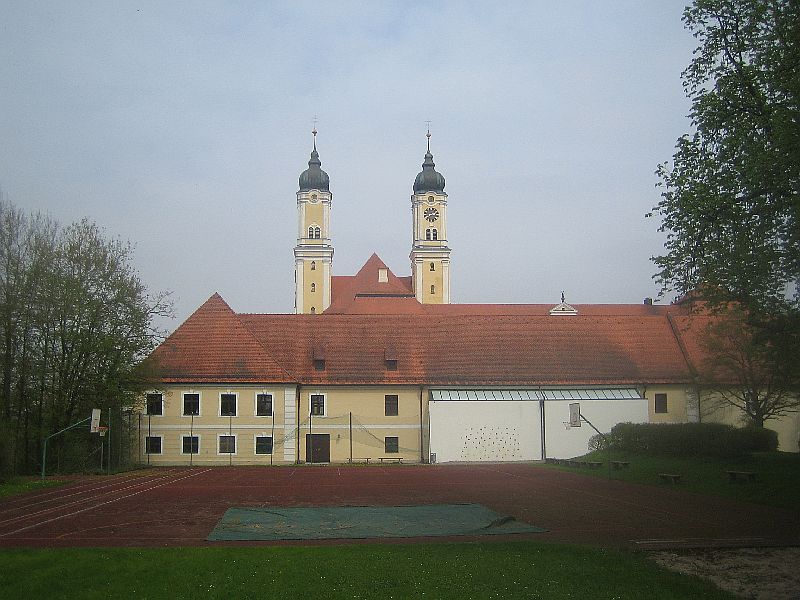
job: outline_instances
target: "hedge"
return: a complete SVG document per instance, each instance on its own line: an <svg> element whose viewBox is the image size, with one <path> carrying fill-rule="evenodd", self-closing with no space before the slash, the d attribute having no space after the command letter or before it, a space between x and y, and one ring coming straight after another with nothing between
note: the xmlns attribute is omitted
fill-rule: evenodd
<svg viewBox="0 0 800 600"><path fill-rule="evenodd" d="M725 457L738 456L760 451L773 451L777 449L778 441L776 432L765 428L740 428L716 423L649 424L620 423L613 427L607 438L612 448L632 452L680 456L706 456Z"/></svg>

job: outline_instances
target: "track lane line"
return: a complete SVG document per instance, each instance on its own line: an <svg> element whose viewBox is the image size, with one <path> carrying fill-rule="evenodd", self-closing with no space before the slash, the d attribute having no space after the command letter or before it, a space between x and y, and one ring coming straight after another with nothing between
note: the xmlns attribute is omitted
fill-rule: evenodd
<svg viewBox="0 0 800 600"><path fill-rule="evenodd" d="M171 480L127 495L116 498L79 510L64 515L60 515L10 532L0 533L0 537L4 537L16 534L48 523L79 514L125 499L183 480L192 477L208 472L211 468Z"/></svg>

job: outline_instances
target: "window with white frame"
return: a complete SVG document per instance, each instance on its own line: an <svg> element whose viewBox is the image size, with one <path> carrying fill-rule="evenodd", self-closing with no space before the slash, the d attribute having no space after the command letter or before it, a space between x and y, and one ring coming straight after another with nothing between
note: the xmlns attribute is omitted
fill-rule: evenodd
<svg viewBox="0 0 800 600"><path fill-rule="evenodd" d="M265 417L273 416L273 398L272 394L266 393L260 393L256 395L256 416L267 416Z"/></svg>
<svg viewBox="0 0 800 600"><path fill-rule="evenodd" d="M325 416L325 394L310 394L310 414L313 416Z"/></svg>
<svg viewBox="0 0 800 600"><path fill-rule="evenodd" d="M220 416L237 416L237 394L233 393L222 393L220 396Z"/></svg>
<svg viewBox="0 0 800 600"><path fill-rule="evenodd" d="M255 436L255 454L268 455L273 454L273 438L270 436L265 436Z"/></svg>
<svg viewBox="0 0 800 600"><path fill-rule="evenodd" d="M163 416L163 394L155 392L146 394L146 414L153 416Z"/></svg>
<svg viewBox="0 0 800 600"><path fill-rule="evenodd" d="M236 435L226 434L222 434L218 436L218 454L236 454Z"/></svg>
<svg viewBox="0 0 800 600"><path fill-rule="evenodd" d="M162 454L162 436L145 436L145 454Z"/></svg>
<svg viewBox="0 0 800 600"><path fill-rule="evenodd" d="M197 417L200 413L200 393L183 393L183 416L189 416L193 415Z"/></svg>
<svg viewBox="0 0 800 600"><path fill-rule="evenodd" d="M182 438L182 451L181 449L182 454L199 454L199 436L191 435L183 435Z"/></svg>

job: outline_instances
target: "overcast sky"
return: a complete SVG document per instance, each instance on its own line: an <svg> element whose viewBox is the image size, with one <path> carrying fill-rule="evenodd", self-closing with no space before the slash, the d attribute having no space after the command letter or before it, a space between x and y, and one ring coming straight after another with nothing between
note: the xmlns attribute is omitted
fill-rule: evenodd
<svg viewBox="0 0 800 600"><path fill-rule="evenodd" d="M135 265L151 290L172 290L178 319L166 326L174 328L217 290L237 312L292 312L294 299L292 250L296 242L296 191L311 150L313 119L317 115L318 151L331 183L334 274L352 275L376 251L397 275L410 275L412 184L424 158L426 121L431 120L431 147L438 170L446 177L453 302L558 303L562 289L571 303L638 303L657 294L650 257L663 249L657 221L643 217L659 200L654 168L672 156L676 139L690 128L680 76L697 44L681 24L683 1L461 2L264 2L107 2L4 0L0 24L0 185L6 199L23 209L44 211L64 224L89 216L111 236L135 243Z"/></svg>

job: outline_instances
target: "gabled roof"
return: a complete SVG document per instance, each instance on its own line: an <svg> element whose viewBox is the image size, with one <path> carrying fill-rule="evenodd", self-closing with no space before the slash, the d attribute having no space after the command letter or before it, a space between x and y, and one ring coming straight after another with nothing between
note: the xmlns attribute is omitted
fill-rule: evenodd
<svg viewBox="0 0 800 600"><path fill-rule="evenodd" d="M549 307L533 305L528 312L521 310L483 313L479 308L470 314L464 307L453 315L440 311L411 314L335 314L313 315L277 314L235 314L216 293L165 341L152 356L160 361L164 382L232 382L326 384L396 384L450 386L471 385L504 386L557 385L626 385L691 382L693 375L666 311L615 310L616 314L581 314L567 318L547 315ZM396 369L386 368L387 351L397 357ZM324 370L314 364L324 351ZM353 301L381 302L384 298L365 298Z"/></svg>
<svg viewBox="0 0 800 600"><path fill-rule="evenodd" d="M274 360L241 321L219 294L215 293L163 342L151 355L162 375L162 381L169 382L288 382L296 380Z"/></svg>
<svg viewBox="0 0 800 600"><path fill-rule="evenodd" d="M386 265L377 254L373 253L355 276L338 276L332 277L331 288L331 304L325 313L347 313L355 300L359 298L387 298L400 299L415 298L411 283L411 277L397 277ZM386 277L379 277L382 273Z"/></svg>

